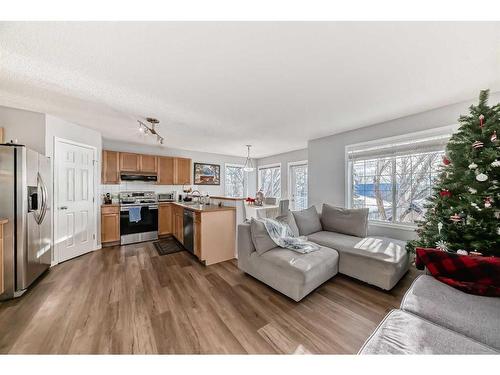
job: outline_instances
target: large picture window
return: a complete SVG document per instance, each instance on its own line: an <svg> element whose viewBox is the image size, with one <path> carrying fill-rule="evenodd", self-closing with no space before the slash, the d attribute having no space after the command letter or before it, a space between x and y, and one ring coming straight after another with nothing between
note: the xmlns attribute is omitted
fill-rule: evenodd
<svg viewBox="0 0 500 375"><path fill-rule="evenodd" d="M242 166L238 165L226 164L225 167L225 195L228 197L243 198L245 195L245 173Z"/></svg>
<svg viewBox="0 0 500 375"><path fill-rule="evenodd" d="M258 168L258 188L263 192L265 197L281 198L281 167L280 163L275 165L263 166Z"/></svg>
<svg viewBox="0 0 500 375"><path fill-rule="evenodd" d="M369 220L393 223L410 224L423 218L426 200L432 193L433 182L437 179L440 171L447 141L451 135L451 131L436 135L403 140L361 145L347 147L349 192L349 205L353 208L369 208Z"/></svg>

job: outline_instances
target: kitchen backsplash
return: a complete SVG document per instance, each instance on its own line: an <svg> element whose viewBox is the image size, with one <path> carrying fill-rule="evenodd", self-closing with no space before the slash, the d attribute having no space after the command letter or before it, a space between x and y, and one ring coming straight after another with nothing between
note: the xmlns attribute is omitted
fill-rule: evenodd
<svg viewBox="0 0 500 375"><path fill-rule="evenodd" d="M123 182L118 185L100 185L100 194L101 198L105 193L110 193L114 199L118 199L118 193L124 191L153 191L157 193L161 193L175 191L179 194L182 193L183 185L158 185L149 183L139 182ZM199 190L202 195L224 195L223 193L224 189L223 189L222 185L218 186L203 186L191 185L194 190Z"/></svg>

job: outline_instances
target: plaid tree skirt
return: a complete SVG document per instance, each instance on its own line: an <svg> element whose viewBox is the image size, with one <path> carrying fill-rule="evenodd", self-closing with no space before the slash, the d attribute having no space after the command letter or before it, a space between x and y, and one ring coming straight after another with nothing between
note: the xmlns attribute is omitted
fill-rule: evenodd
<svg viewBox="0 0 500 375"><path fill-rule="evenodd" d="M500 297L500 258L496 257L491 257L460 255L435 249L420 248L416 248L416 257L415 262L417 269L423 269L426 267L432 276L444 283L467 293L472 294L486 296Z"/></svg>

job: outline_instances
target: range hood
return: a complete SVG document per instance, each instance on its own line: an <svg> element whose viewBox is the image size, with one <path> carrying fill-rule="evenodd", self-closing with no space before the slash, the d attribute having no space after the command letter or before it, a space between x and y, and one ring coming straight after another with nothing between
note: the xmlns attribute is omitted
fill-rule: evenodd
<svg viewBox="0 0 500 375"><path fill-rule="evenodd" d="M122 173L120 177L122 181L137 181L152 182L156 182L157 180L157 175L149 175L133 173Z"/></svg>

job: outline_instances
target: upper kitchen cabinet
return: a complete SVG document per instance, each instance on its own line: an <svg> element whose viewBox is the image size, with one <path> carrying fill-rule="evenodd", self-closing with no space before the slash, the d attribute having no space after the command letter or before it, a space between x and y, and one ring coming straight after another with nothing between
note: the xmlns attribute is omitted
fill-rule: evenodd
<svg viewBox="0 0 500 375"><path fill-rule="evenodd" d="M102 155L102 167L101 171L102 173L102 184L120 184L120 163L119 152L103 150Z"/></svg>
<svg viewBox="0 0 500 375"><path fill-rule="evenodd" d="M158 184L167 185L174 185L174 157L167 157L159 156L158 159Z"/></svg>
<svg viewBox="0 0 500 375"><path fill-rule="evenodd" d="M158 157L153 155L145 155L141 154L140 156L139 154L140 164L140 172L149 173L157 173L158 171Z"/></svg>
<svg viewBox="0 0 500 375"><path fill-rule="evenodd" d="M191 184L191 159L185 158L174 158L174 185L187 185Z"/></svg>
<svg viewBox="0 0 500 375"><path fill-rule="evenodd" d="M132 153L120 152L120 171L133 172L138 172L140 171L141 159L141 155Z"/></svg>

